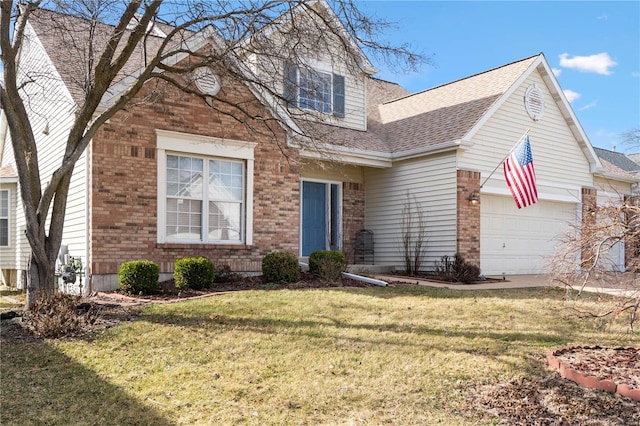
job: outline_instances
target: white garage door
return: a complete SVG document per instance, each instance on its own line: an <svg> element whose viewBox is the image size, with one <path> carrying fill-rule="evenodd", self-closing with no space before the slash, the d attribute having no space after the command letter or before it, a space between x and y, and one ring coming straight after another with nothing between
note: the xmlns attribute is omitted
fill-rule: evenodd
<svg viewBox="0 0 640 426"><path fill-rule="evenodd" d="M480 256L482 273L488 276L523 274L537 274L549 272L550 264L558 239L576 219L576 203L541 201L529 207L518 209L511 197L492 195L482 195L481 203L481 233Z"/></svg>

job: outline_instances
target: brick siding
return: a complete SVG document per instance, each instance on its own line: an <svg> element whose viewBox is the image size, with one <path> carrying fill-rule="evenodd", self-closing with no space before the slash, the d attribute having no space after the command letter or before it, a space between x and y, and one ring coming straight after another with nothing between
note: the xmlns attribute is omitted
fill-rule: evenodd
<svg viewBox="0 0 640 426"><path fill-rule="evenodd" d="M480 172L464 170L457 170L457 252L463 256L467 262L480 266L480 210L481 206L480 189L480 181L481 177ZM469 201L469 197L475 193L478 197L478 202L474 205Z"/></svg>
<svg viewBox="0 0 640 426"><path fill-rule="evenodd" d="M199 255L207 257L217 264L227 264L235 271L260 271L262 256L274 250L285 250L298 254L299 238L299 193L298 152L286 147L285 131L274 121L254 120L238 115L238 110L223 104L216 105L225 112L216 112L197 97L188 95L172 87L151 81L128 107L111 118L95 136L91 148L91 183L90 236L91 270L92 275L115 274L121 263L132 260L147 259L158 263L162 273L173 272L173 262L179 257ZM157 181L156 128L192 134L254 142L258 143L255 149L253 232L253 244L249 246L202 244L157 244L157 186L165 183ZM255 116L271 117L244 85L231 84L223 78L223 88L220 94L228 103L242 105Z"/></svg>
<svg viewBox="0 0 640 426"><path fill-rule="evenodd" d="M343 182L343 251L345 254L348 262L355 262L354 257L354 252L356 232L364 228L365 194L364 184L359 183Z"/></svg>

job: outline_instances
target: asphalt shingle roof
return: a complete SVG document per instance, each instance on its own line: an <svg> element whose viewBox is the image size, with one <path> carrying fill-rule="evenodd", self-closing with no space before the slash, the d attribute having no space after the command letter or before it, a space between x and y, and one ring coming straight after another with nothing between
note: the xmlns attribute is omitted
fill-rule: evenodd
<svg viewBox="0 0 640 426"><path fill-rule="evenodd" d="M387 129L388 134L394 137L389 142L393 152L400 152L419 148L430 147L447 142L455 141L467 134L492 106L516 81L539 56L534 56L489 71L382 104L380 108L381 121Z"/></svg>
<svg viewBox="0 0 640 426"><path fill-rule="evenodd" d="M367 130L363 131L330 126L318 123L305 123L300 126L315 134L324 134L331 143L338 146L367 151L399 153L416 149L436 147L440 144L456 141L464 137L539 56L537 55L422 92L411 94L397 84L373 78L367 78ZM109 25L41 9L32 15L30 22L45 46L48 54L76 102L80 105L84 102L87 80L92 70L86 68L90 26L95 24L94 39L95 51L100 52L113 28ZM139 46L116 80L131 74L142 66L145 60L158 49L163 38L148 36L146 50ZM59 26L74 29L63 36Z"/></svg>
<svg viewBox="0 0 640 426"><path fill-rule="evenodd" d="M625 154L620 152L612 151L594 147L594 149L599 158L606 161L621 170L632 173L640 173L640 165L635 162Z"/></svg>

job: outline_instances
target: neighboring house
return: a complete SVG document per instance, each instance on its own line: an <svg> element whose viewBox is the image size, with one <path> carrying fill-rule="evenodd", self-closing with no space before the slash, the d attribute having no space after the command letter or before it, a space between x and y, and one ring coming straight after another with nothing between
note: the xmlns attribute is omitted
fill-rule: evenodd
<svg viewBox="0 0 640 426"><path fill-rule="evenodd" d="M545 273L559 235L584 216L611 187L628 196L634 180L606 172L561 90L544 56L540 54L413 95L395 84L370 77L376 71L359 49L357 64L338 64L320 55L295 62L281 61L273 70L262 63L259 55L246 56L248 67L257 75L280 75L278 88L287 105L277 105L264 93L217 71L221 89L212 102L247 103L257 118L247 126L222 113L215 113L198 98L167 88L156 102L142 101L157 94L150 81L134 102L104 125L74 169L63 241L71 256L81 256L87 272L82 292L117 288L117 267L127 260L146 259L159 263L163 279L170 276L176 258L200 254L239 272L260 272L262 256L274 250L288 250L304 258L317 249L342 250L353 263L357 232L366 229L373 236L374 264L403 268L401 243L403 208L409 199L423 210L426 237L423 267L430 270L443 256L459 252L488 275ZM66 57L62 44L50 34L39 33L36 21L28 29L34 37L23 54L22 63L60 77L48 90L47 102L32 105L40 109L32 122L42 148L43 180L53 170L81 94L73 81L73 61ZM8 247L0 248L3 281L13 284L22 283L28 254L9 137L0 139L2 158L2 190L7 194L9 208L8 226ZM527 130L531 140L540 201L518 211L505 184L500 168L492 173ZM276 117L301 133L323 136L311 144L262 118ZM318 117L309 119L300 113L312 111ZM624 269L624 255L616 265Z"/></svg>
<svg viewBox="0 0 640 426"><path fill-rule="evenodd" d="M606 169L620 177L625 177L632 180L640 178L640 164L636 161L634 159L640 160L640 154L633 154L627 155L623 153L611 150L607 150L599 148L594 148L598 156L601 160ZM640 195L640 189L636 182L633 186L634 195Z"/></svg>

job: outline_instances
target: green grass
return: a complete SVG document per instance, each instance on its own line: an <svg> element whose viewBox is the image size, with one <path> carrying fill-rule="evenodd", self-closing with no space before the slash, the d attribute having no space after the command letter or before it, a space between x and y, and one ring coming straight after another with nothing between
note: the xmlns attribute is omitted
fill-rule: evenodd
<svg viewBox="0 0 640 426"><path fill-rule="evenodd" d="M91 338L2 343L2 425L33 424L63 425L113 424L193 425L258 424L435 424L458 425L488 424L489 420L480 413L461 410L459 405L473 386L546 373L544 358L546 350L569 344L640 345L640 334L627 334L624 318L604 331L598 323L566 317L562 308L562 291L550 289L463 292L419 287L237 292L178 304L150 306L136 321L127 322ZM594 298L593 303L605 303Z"/></svg>

